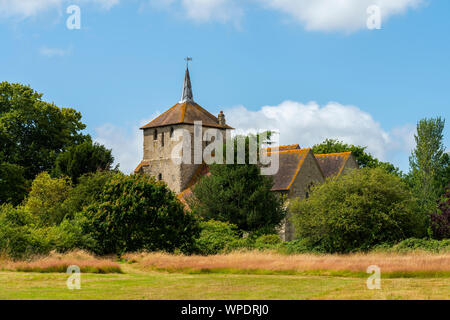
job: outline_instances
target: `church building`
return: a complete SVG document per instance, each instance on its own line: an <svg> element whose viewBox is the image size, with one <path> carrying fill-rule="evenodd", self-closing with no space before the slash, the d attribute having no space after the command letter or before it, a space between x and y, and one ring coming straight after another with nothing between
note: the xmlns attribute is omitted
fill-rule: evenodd
<svg viewBox="0 0 450 320"><path fill-rule="evenodd" d="M226 130L234 129L226 123L223 111L216 117L203 108L194 101L189 71L188 67L186 70L181 100L176 104L158 117L141 128L144 136L144 149L143 158L134 173L147 174L165 182L171 190L178 194L178 198L186 204L185 200L191 193L191 188L203 176L210 173L206 164L177 163L173 161L173 149L181 143L174 135L177 129L184 129L189 131L192 154L194 149L193 144L195 132L195 122L201 121L204 128L210 128L218 130L226 137ZM344 174L350 170L358 168L356 160L351 152L331 154L314 155L310 149L303 149L298 145L283 146L267 148L268 155L277 153L279 157L279 170L273 177L274 184L272 191L286 197L288 201L295 198L308 198L312 185L322 183L328 178ZM285 241L293 240L295 231L288 217L280 231L281 236ZM207 145L206 141L202 142L202 152Z"/></svg>

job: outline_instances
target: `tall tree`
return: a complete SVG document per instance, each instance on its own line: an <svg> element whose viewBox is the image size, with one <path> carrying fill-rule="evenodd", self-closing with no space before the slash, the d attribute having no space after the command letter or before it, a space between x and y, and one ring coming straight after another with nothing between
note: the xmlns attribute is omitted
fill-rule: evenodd
<svg viewBox="0 0 450 320"><path fill-rule="evenodd" d="M56 175L65 175L71 178L74 183L77 183L79 178L83 175L89 173L94 173L97 171L101 171L110 170L114 160L112 155L112 151L97 143L93 143L89 138L89 140L81 144L69 147L67 151L59 155L56 160L55 166L55 170Z"/></svg>
<svg viewBox="0 0 450 320"><path fill-rule="evenodd" d="M72 145L84 142L88 137L80 132L86 127L81 121L81 114L73 109L67 108L60 108L53 104L42 100L42 94L27 86L5 82L0 82L0 145L1 157L4 162L20 166L24 169L24 177L30 181L40 172L53 170L56 157Z"/></svg>
<svg viewBox="0 0 450 320"><path fill-rule="evenodd" d="M418 198L421 206L425 212L434 212L439 198L444 192L444 189L450 181L449 168L450 163L448 154L445 153L445 149L443 141L443 132L445 125L445 120L438 116L437 118L423 119L418 122L415 137L416 146L410 158L410 167L411 169L409 177L411 185L415 194Z"/></svg>
<svg viewBox="0 0 450 320"><path fill-rule="evenodd" d="M265 133L257 136L237 137L233 140L235 156L234 164L211 164L210 169L210 175L203 177L193 189L193 197L188 202L193 211L208 220L212 219L237 225L241 230L249 232L274 232L286 214L283 204L283 200L270 190L274 186L271 177L261 175L261 167L255 164L250 164L250 140L254 141L260 146L264 144L270 144L270 133ZM245 143L245 164L237 164L237 146L240 139Z"/></svg>

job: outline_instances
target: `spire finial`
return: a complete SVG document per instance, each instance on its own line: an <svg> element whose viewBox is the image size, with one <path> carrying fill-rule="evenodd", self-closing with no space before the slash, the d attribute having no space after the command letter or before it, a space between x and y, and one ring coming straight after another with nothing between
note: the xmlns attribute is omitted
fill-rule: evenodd
<svg viewBox="0 0 450 320"><path fill-rule="evenodd" d="M189 71L188 67L189 65L189 61L193 61L191 57L187 57L185 58L186 62L186 70L183 88L182 95L180 103L186 102L189 101L193 102L194 101L193 98L192 88L191 84Z"/></svg>

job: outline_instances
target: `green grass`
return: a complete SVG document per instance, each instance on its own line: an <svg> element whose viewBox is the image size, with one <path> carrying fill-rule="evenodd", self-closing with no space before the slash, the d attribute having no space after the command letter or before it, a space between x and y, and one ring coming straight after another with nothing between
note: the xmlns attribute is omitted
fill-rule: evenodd
<svg viewBox="0 0 450 320"><path fill-rule="evenodd" d="M362 277L319 275L296 275L282 274L274 275L201 273L195 274L162 272L150 271L146 272L136 269L132 265L122 264L124 274L92 274L81 273L81 290L67 290L66 283L68 275L59 273L0 272L0 299L105 299L109 300L118 299L198 299L202 300L217 299L274 299L407 299L449 299L450 293L450 278L405 278L387 279L382 276L382 290L367 290L366 285L366 277Z"/></svg>

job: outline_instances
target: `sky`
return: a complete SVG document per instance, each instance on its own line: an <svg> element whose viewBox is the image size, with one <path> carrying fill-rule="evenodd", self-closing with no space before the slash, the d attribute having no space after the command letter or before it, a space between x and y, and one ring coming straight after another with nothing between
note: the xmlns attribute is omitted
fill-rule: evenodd
<svg viewBox="0 0 450 320"><path fill-rule="evenodd" d="M384 161L389 161L408 172L408 158L414 146L415 125L421 118L442 116L448 121L444 134L446 147L450 150L450 1L442 0L130 0L0 0L0 81L26 84L45 95L43 99L59 106L75 108L81 112L89 134L97 141L113 149L113 153L123 172L131 172L142 159L142 133L138 128L178 102L180 98L186 64L184 57L193 57L190 68L195 101L213 114L223 110L228 123L240 132L277 130L280 145L297 143L304 147L310 147L330 137L347 143L365 146L370 153ZM77 11L72 11L74 5L79 9L80 25L76 26ZM380 28L373 28L373 23L379 15Z"/></svg>

